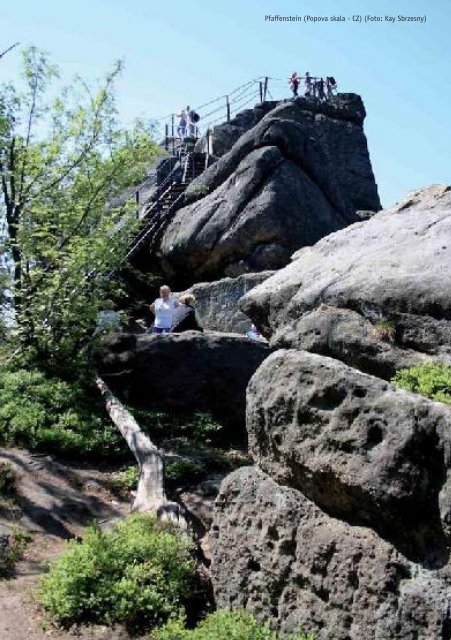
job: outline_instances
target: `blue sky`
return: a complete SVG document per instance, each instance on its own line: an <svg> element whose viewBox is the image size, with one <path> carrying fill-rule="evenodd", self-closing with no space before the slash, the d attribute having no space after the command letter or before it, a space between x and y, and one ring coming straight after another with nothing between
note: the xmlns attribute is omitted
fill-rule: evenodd
<svg viewBox="0 0 451 640"><path fill-rule="evenodd" d="M321 75L334 75L342 91L355 91L363 96L368 114L365 127L375 174L384 206L389 206L411 189L439 182L450 182L451 166L450 156L451 134L450 113L451 95L451 1L435 0L430 3L418 0L174 0L79 0L72 2L57 0L0 0L2 33L1 50L18 39L23 45L34 44L50 52L67 80L76 73L93 78L102 75L116 58L125 58L126 68L119 85L121 117L128 122L136 116L156 118L175 111L187 103L198 105L228 92L250 79L260 76L285 78L294 70ZM374 23L270 23L264 21L265 14L330 16L338 14L344 15L427 15L426 24ZM15 52L7 56L0 66L0 78L11 78L17 71L19 55ZM289 96L288 88L280 84L274 91L278 97Z"/></svg>

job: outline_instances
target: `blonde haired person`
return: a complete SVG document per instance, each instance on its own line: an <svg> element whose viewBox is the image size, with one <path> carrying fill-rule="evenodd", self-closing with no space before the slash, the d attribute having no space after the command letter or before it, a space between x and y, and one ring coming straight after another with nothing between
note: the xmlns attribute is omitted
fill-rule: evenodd
<svg viewBox="0 0 451 640"><path fill-rule="evenodd" d="M151 330L154 333L160 334L165 333L170 333L174 324L175 312L180 305L179 301L172 295L170 287L166 285L160 286L160 297L155 300L150 306L150 310L155 315L155 320Z"/></svg>

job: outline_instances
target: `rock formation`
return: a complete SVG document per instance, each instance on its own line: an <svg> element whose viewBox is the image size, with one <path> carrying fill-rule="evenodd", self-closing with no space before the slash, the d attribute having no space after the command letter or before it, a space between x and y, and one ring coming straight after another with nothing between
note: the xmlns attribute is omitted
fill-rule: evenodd
<svg viewBox="0 0 451 640"><path fill-rule="evenodd" d="M225 122L215 126L212 130L212 134L210 143L212 147L211 152L214 158L218 158L227 153L243 134L256 125L266 114L277 106L278 102L272 101L267 101L257 105L253 108L245 109L236 114L229 122ZM197 142L195 152L203 152L207 143L206 137L204 136Z"/></svg>
<svg viewBox="0 0 451 640"><path fill-rule="evenodd" d="M316 640L447 640L451 637L450 598L451 579L449 566L434 571L410 561L390 543L379 536L370 528L355 525L328 515L299 491L279 484L257 468L246 467L234 472L223 483L216 504L216 515L211 531L213 550L212 573L218 607L244 607L283 630L301 629L314 633Z"/></svg>
<svg viewBox="0 0 451 640"><path fill-rule="evenodd" d="M325 235L360 219L356 210L378 211L381 207L369 158L363 127L365 112L361 99L353 94L344 94L334 102L323 105L303 98L280 103L243 134L224 155L189 186L185 195L188 204L178 212L164 235L161 245L162 265L168 275L183 281L208 280L250 272L279 268L287 264L292 253L300 247L313 244Z"/></svg>
<svg viewBox="0 0 451 640"><path fill-rule="evenodd" d="M269 346L232 334L206 333L187 331L181 334L147 335L115 334L105 339L96 356L99 375L106 381L113 391L132 405L147 408L159 407L167 410L210 411L224 422L230 429L231 436L241 437L244 432L245 398L246 387L250 378L261 363L269 354Z"/></svg>
<svg viewBox="0 0 451 640"><path fill-rule="evenodd" d="M313 632L318 640L451 640L451 407L395 388L387 381L399 367L439 360L451 363L450 345L451 331L451 187L435 186L411 194L395 208L339 231L296 253L292 263L253 289L242 300L241 308L262 328L271 334L271 345L279 350L269 355L250 380L247 395L247 431L255 467L239 470L224 481L218 498L212 532L212 574L218 606L245 606L277 628L290 631L300 628Z"/></svg>
<svg viewBox="0 0 451 640"><path fill-rule="evenodd" d="M433 358L451 362L451 187L435 186L411 194L393 209L382 212L365 222L353 225L318 242L315 246L303 249L294 255L292 263L245 296L241 302L242 310L268 332L273 333L273 346L296 347L334 357L360 369L387 378L391 377L396 369Z"/></svg>
<svg viewBox="0 0 451 640"><path fill-rule="evenodd" d="M265 271L260 273L244 274L236 278L226 278L210 283L197 283L183 294L192 294L195 298L195 319L199 327L205 330L236 333L243 334L250 330L252 322L239 308L239 301L246 293L272 275L274 271Z"/></svg>

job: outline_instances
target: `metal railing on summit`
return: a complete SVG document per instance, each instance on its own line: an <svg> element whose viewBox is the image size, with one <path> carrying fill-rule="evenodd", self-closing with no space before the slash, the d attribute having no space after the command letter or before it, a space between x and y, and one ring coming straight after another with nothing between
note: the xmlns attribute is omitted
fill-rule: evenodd
<svg viewBox="0 0 451 640"><path fill-rule="evenodd" d="M164 121L164 146L171 154L165 162L173 164L162 181L156 175L149 176L146 180L133 194L137 205L138 217L147 217L149 213L158 210L159 202L166 195L172 184L180 181L186 183L189 172L189 163L192 162L192 174L190 178L194 177L194 167L193 154L195 145L201 134L199 124L188 121L182 126L176 122L176 113L156 120L160 126ZM208 101L193 108L193 112L200 113L202 126L204 133L203 138L204 142L200 150L205 156L204 169L208 166L212 151L212 143L215 126L229 122L245 109L254 105L265 102L269 97L273 100L278 98L283 89L286 98L289 90L289 79L266 76L261 76L244 83L228 93ZM157 171L167 171L167 167L163 163ZM314 76L309 76L313 86L318 78ZM299 76L299 82L305 81L305 76ZM182 134L184 127L186 132Z"/></svg>

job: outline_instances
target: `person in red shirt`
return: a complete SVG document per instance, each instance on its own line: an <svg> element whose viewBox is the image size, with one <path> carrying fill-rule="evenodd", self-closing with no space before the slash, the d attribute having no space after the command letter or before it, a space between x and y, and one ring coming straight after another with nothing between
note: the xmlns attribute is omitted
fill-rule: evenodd
<svg viewBox="0 0 451 640"><path fill-rule="evenodd" d="M293 93L293 97L298 97L298 90L300 82L297 72L293 72L293 73L289 79L289 84L291 89Z"/></svg>

